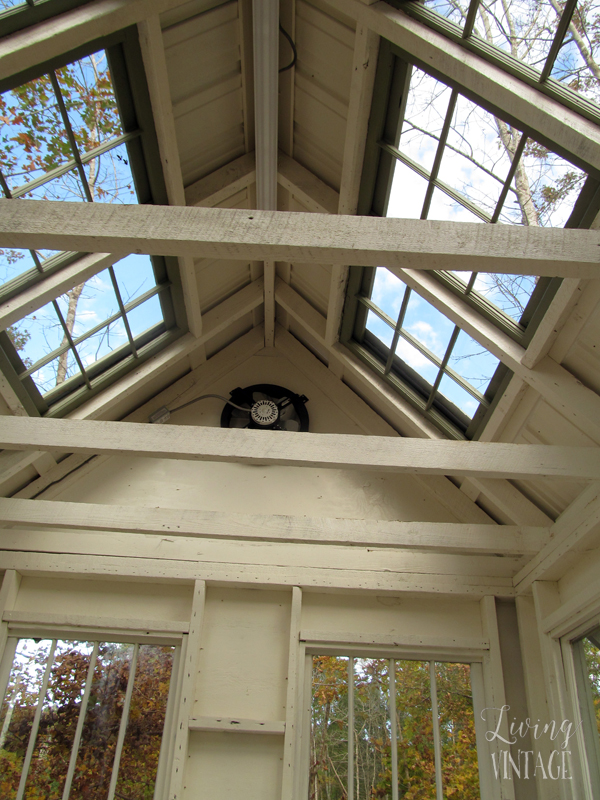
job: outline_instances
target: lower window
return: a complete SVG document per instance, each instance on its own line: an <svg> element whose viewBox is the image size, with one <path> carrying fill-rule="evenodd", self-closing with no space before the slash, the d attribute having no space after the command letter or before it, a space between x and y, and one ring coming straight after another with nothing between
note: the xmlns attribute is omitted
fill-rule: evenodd
<svg viewBox="0 0 600 800"><path fill-rule="evenodd" d="M48 639L18 639L0 713L0 796L5 800L32 798L48 800L113 800L120 797L129 800L153 800L175 647L158 645Z"/></svg>
<svg viewBox="0 0 600 800"><path fill-rule="evenodd" d="M592 788L593 796L599 796L600 788L600 627L597 628L579 639L573 643L575 672L583 741L587 762L589 780Z"/></svg>
<svg viewBox="0 0 600 800"><path fill-rule="evenodd" d="M470 673L470 665L461 663L327 656L314 656L311 712L309 800L403 800L425 800L443 797L476 800L480 798L479 779Z"/></svg>

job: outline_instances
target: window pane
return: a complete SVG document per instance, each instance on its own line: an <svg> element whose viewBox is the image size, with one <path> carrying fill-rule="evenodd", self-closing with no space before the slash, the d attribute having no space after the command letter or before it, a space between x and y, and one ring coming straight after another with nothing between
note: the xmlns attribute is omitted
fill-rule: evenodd
<svg viewBox="0 0 600 800"><path fill-rule="evenodd" d="M508 4L501 0L489 0L480 3L475 25L474 34L508 53L517 59L541 71L551 46L558 23L559 15L554 9L552 2L541 2L531 3L526 0L514 0Z"/></svg>
<svg viewBox="0 0 600 800"><path fill-rule="evenodd" d="M41 720L25 790L25 797L42 797L46 800L59 800L62 796L62 791L66 777L88 670L93 647L92 643L65 641L59 641L56 648L47 691L44 700Z"/></svg>
<svg viewBox="0 0 600 800"><path fill-rule="evenodd" d="M396 355L410 367L432 385L438 373L438 367L408 341L402 337L400 337L395 351Z"/></svg>
<svg viewBox="0 0 600 800"><path fill-rule="evenodd" d="M5 800L14 800L19 786L22 765L26 754L39 694L51 644L49 640L34 641L25 639L19 641L14 659L10 676L0 715L0 773L2 777Z"/></svg>
<svg viewBox="0 0 600 800"><path fill-rule="evenodd" d="M430 172L433 164L451 93L448 87L417 68L413 68L404 122L400 139L399 149Z"/></svg>
<svg viewBox="0 0 600 800"><path fill-rule="evenodd" d="M440 382L439 388L438 392L448 400L471 420L479 408L479 402L450 377L445 373Z"/></svg>
<svg viewBox="0 0 600 800"><path fill-rule="evenodd" d="M538 279L534 276L530 276L483 273L478 273L474 287L475 291L484 297L505 313L512 317L515 321L519 321L534 290Z"/></svg>
<svg viewBox="0 0 600 800"><path fill-rule="evenodd" d="M598 65L600 57L599 49L600 43L598 36L598 24L600 20L600 3L596 0L578 3L562 46L555 63L552 73L552 77L564 83L573 90L596 103L600 103L600 81L598 77Z"/></svg>
<svg viewBox="0 0 600 800"><path fill-rule="evenodd" d="M128 723L120 762L119 773L115 796L142 800L152 798L157 770L172 668L174 648L151 645L144 645L139 648L138 660L129 712Z"/></svg>
<svg viewBox="0 0 600 800"><path fill-rule="evenodd" d="M387 348L391 347L393 335L393 329L377 315L373 312L369 310L367 317L367 322L366 326L368 330L372 332Z"/></svg>
<svg viewBox="0 0 600 800"><path fill-rule="evenodd" d="M145 255L131 254L116 263L113 267L123 302L125 305L135 298L154 287L156 283L151 261L149 256Z"/></svg>
<svg viewBox="0 0 600 800"><path fill-rule="evenodd" d="M55 168L69 161L72 157L67 136L49 76L44 76L0 95L0 168L11 191L24 184L28 183Z"/></svg>
<svg viewBox="0 0 600 800"><path fill-rule="evenodd" d="M483 394L499 364L499 360L461 329L450 359L450 366L473 387Z"/></svg>
<svg viewBox="0 0 600 800"><path fill-rule="evenodd" d="M35 264L29 250L8 248L6 249L0 249L0 284L3 284L20 275L30 270L36 270Z"/></svg>
<svg viewBox="0 0 600 800"><path fill-rule="evenodd" d="M122 127L110 78L106 54L103 50L93 54L57 71L57 77L71 126L79 149L82 154L89 151L122 133Z"/></svg>
<svg viewBox="0 0 600 800"><path fill-rule="evenodd" d="M595 715L598 733L600 738L600 629L598 629L593 637L592 636L584 638L583 643L583 647L588 676L592 694L592 699Z"/></svg>
<svg viewBox="0 0 600 800"><path fill-rule="evenodd" d="M446 797L456 796L464 800L479 800L480 796L478 767L473 708L470 679L470 666L466 664L435 663L442 763L443 786Z"/></svg>
<svg viewBox="0 0 600 800"><path fill-rule="evenodd" d="M140 305L127 312L127 316L130 326L132 335L134 338L163 320L159 297L155 295Z"/></svg>
<svg viewBox="0 0 600 800"><path fill-rule="evenodd" d="M429 350L441 359L445 353L451 336L455 326L449 319L423 298L413 291L409 301L403 327Z"/></svg>
<svg viewBox="0 0 600 800"><path fill-rule="evenodd" d="M396 676L396 704L399 793L400 798L413 796L428 800L436 800L436 791L432 707L431 702L429 670L429 662L400 660L395 662Z"/></svg>
<svg viewBox="0 0 600 800"><path fill-rule="evenodd" d="M389 661L384 659L355 659L354 705L355 795L356 800L371 800L389 790L391 774L390 756L389 699Z"/></svg>
<svg viewBox="0 0 600 800"><path fill-rule="evenodd" d="M70 349L39 369L32 373L31 377L41 394L45 394L56 387L60 385L70 378L81 374L79 367L72 351Z"/></svg>
<svg viewBox="0 0 600 800"><path fill-rule="evenodd" d="M327 797L331 800L343 800L347 795L348 761L348 659L344 657L321 656L313 658L313 673L311 711L309 795L310 800L316 800Z"/></svg>
<svg viewBox="0 0 600 800"><path fill-rule="evenodd" d="M406 289L406 285L390 271L384 268L378 267L376 271L371 298L376 305L390 317L394 320L397 320Z"/></svg>
<svg viewBox="0 0 600 800"><path fill-rule="evenodd" d="M59 641L56 646L25 791L25 799L34 800L61 800L68 768L72 755L93 647L89 642ZM106 800L110 781L134 645L100 643L88 697L70 798L90 800ZM126 797L132 800L152 800L173 661L173 647L145 645L140 647L115 797ZM21 778L21 772L51 643L46 640L19 640L7 690L0 713L0 782L3 800L14 800Z"/></svg>
<svg viewBox="0 0 600 800"><path fill-rule="evenodd" d="M87 163L84 168L93 200L108 203L129 203L136 202L135 190L126 146L123 144L110 150Z"/></svg>
<svg viewBox="0 0 600 800"><path fill-rule="evenodd" d="M407 219L416 219L420 217L428 185L428 181L402 162L397 160L394 167L394 172L386 216Z"/></svg>
<svg viewBox="0 0 600 800"><path fill-rule="evenodd" d="M468 0L460 0L457 2L454 0L425 0L425 6L455 23L463 28L469 5Z"/></svg>

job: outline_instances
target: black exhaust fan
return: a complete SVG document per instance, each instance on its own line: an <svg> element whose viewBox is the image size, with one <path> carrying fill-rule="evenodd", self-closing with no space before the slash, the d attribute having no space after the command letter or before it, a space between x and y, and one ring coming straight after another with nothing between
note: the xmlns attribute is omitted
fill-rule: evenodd
<svg viewBox="0 0 600 800"><path fill-rule="evenodd" d="M304 395L299 395L281 386L270 384L258 384L243 388L239 387L230 392L230 401L234 406L227 402L221 414L221 428L241 428L298 431L307 432L309 425L309 416L305 406L309 399Z"/></svg>

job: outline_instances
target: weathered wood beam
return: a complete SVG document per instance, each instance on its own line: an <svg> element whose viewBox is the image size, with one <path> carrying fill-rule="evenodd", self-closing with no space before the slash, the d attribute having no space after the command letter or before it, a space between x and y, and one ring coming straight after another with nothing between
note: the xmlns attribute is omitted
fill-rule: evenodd
<svg viewBox="0 0 600 800"><path fill-rule="evenodd" d="M275 268L275 263L272 261L264 261L264 319L265 347L274 347L275 325L275 277L276 273Z"/></svg>
<svg viewBox="0 0 600 800"><path fill-rule="evenodd" d="M100 0L62 14L0 40L0 80L59 56L94 40L123 29L155 14L159 14L181 4L181 0Z"/></svg>
<svg viewBox="0 0 600 800"><path fill-rule="evenodd" d="M588 541L596 539L600 530L600 485L594 483L582 492L547 531L551 537L545 547L521 569L514 579L514 584L518 594L530 590L534 581L555 580L562 575L553 572L558 566L560 574L572 564L566 558L577 552L582 553Z"/></svg>
<svg viewBox="0 0 600 800"><path fill-rule="evenodd" d="M290 434L282 431L242 430L170 425L142 425L120 422L11 417L4 419L0 433L0 448L12 450L44 450L52 452L130 456L340 469L356 469L417 474L445 474L519 479L568 477L585 480L600 480L600 449L595 448L394 438L333 434Z"/></svg>
<svg viewBox="0 0 600 800"><path fill-rule="evenodd" d="M572 155L575 159L588 163L600 170L600 131L596 125L503 70L386 3L380 2L370 7L357 0L327 0L328 5L353 18L395 45L439 76L462 87L471 98L480 97L501 116L526 128L546 143L553 142L564 152Z"/></svg>
<svg viewBox="0 0 600 800"><path fill-rule="evenodd" d="M247 210L71 203L24 200L0 200L0 246L19 248L49 248L63 250L130 252L175 256L345 264L350 263L422 270L441 269L474 270L511 274L555 275L569 277L600 277L600 232L467 223Z"/></svg>
<svg viewBox="0 0 600 800"><path fill-rule="evenodd" d="M280 151L278 162L278 183L289 192L303 205L310 211L319 213L336 214L338 210L339 196L337 192L322 181L311 172L296 161Z"/></svg>
<svg viewBox="0 0 600 800"><path fill-rule="evenodd" d="M223 166L208 175L185 188L185 204L189 206L208 207L213 207L223 202L233 195L254 183L256 179L255 161L254 152L246 154Z"/></svg>
<svg viewBox="0 0 600 800"><path fill-rule="evenodd" d="M31 527L64 530L107 531L203 538L389 548L472 554L535 555L548 541L548 532L544 528L455 523L406 522L395 521L297 517L278 515L251 515L193 510L167 509L36 500L11 499L0 499L0 527Z"/></svg>
<svg viewBox="0 0 600 800"><path fill-rule="evenodd" d="M185 205L186 202L176 132L162 32L158 13L138 23L138 32L158 142L160 155L169 203L173 205ZM189 331L196 338L202 334L202 319L197 277L193 258L188 256L179 258L179 268Z"/></svg>

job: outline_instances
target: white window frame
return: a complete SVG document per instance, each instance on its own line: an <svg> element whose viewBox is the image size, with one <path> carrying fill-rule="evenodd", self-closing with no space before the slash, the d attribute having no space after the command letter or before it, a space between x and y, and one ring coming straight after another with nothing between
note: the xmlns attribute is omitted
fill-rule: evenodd
<svg viewBox="0 0 600 800"><path fill-rule="evenodd" d="M188 636L184 633L166 633L159 630L133 630L129 631L102 626L100 619L97 626L84 628L61 625L52 626L23 622L8 622L8 635L0 663L0 703L5 695L19 639L72 640L96 643L109 642L133 644L135 655L141 645L150 644L174 647L173 662L154 791L154 800L163 800L168 791L174 752L177 714L183 679L183 667ZM121 747L125 730L124 726L119 736ZM127 696L133 687L133 683L130 679ZM125 708L128 716L128 704L126 696Z"/></svg>
<svg viewBox="0 0 600 800"><path fill-rule="evenodd" d="M590 724L586 681L587 677L584 672L583 655L578 644L585 635L600 627L600 601L595 612L585 621L560 638L566 685L571 716L576 733L575 738L577 752L573 762L582 779L581 789L586 800L596 800L600 795L600 743L596 730L591 728Z"/></svg>
<svg viewBox="0 0 600 800"><path fill-rule="evenodd" d="M351 659L364 658L373 658L405 660L470 664L471 669L471 683L479 773L480 800L492 800L494 796L491 766L491 749L486 737L487 729L480 713L486 708L485 693L485 682L491 678L486 669L486 657L490 651L486 649L459 646L455 648L408 646L382 647L360 643L338 646L326 644L326 634L323 645L311 640L300 641L299 662L302 666L298 684L303 687L303 700L300 706L299 728L301 732L298 748L299 779L296 783L298 800L307 800L309 788L310 756L309 750L311 715L313 656L337 656ZM439 742L435 750L438 763ZM354 800L349 791L347 800ZM438 771L436 762L436 780Z"/></svg>

